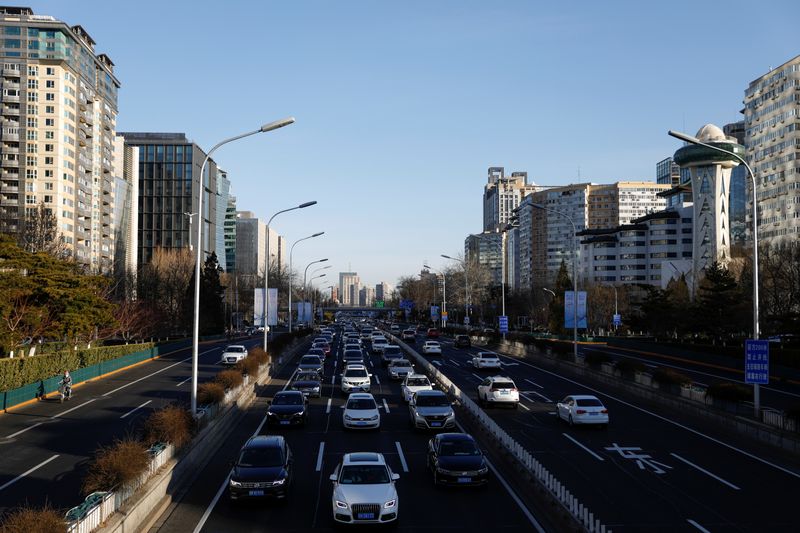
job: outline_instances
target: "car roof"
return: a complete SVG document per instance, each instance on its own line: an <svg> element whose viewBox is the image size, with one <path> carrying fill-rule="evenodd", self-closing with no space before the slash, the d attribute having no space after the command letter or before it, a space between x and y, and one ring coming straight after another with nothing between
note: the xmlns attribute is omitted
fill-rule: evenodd
<svg viewBox="0 0 800 533"><path fill-rule="evenodd" d="M226 347L226 351L227 350L231 348L238 348L245 349L247 348L243 345L229 345Z"/></svg>
<svg viewBox="0 0 800 533"><path fill-rule="evenodd" d="M506 376L495 375L497 376L491 376L485 379L487 379L491 381L508 381L513 383L515 381L511 378Z"/></svg>
<svg viewBox="0 0 800 533"><path fill-rule="evenodd" d="M442 433L437 435L436 438L440 441L468 441L475 442L475 438L468 434L464 433L451 432L453 433Z"/></svg>
<svg viewBox="0 0 800 533"><path fill-rule="evenodd" d="M359 370L361 369L366 370L366 366L362 364L348 364L345 366L345 370Z"/></svg>
<svg viewBox="0 0 800 533"><path fill-rule="evenodd" d="M498 354L494 352L488 351L481 351L477 353L480 356L491 356L498 357Z"/></svg>
<svg viewBox="0 0 800 533"><path fill-rule="evenodd" d="M285 440L282 435L260 435L249 438L243 447L244 448L272 448L283 447Z"/></svg>
<svg viewBox="0 0 800 533"><path fill-rule="evenodd" d="M350 394L348 399L371 399L375 400L373 395L369 393L365 393L361 392L362 393L352 393Z"/></svg>
<svg viewBox="0 0 800 533"><path fill-rule="evenodd" d="M439 342L437 341L427 340L429 341L425 341L425 344L439 344Z"/></svg>
<svg viewBox="0 0 800 533"><path fill-rule="evenodd" d="M320 356L316 354L311 354L307 353L301 357L301 360L305 358L312 357L314 357L318 359L320 358Z"/></svg>
<svg viewBox="0 0 800 533"><path fill-rule="evenodd" d="M427 376L423 374L415 373L409 373L411 374L407 374L407 379L413 379L426 378L427 380Z"/></svg>
<svg viewBox="0 0 800 533"><path fill-rule="evenodd" d="M385 465L386 463L385 459L382 454L374 452L352 452L344 455L342 462L343 465L364 464L376 464Z"/></svg>
<svg viewBox="0 0 800 533"><path fill-rule="evenodd" d="M399 359L394 359L388 363L393 366L398 366L404 364L411 364L409 360L405 358L397 358Z"/></svg>
<svg viewBox="0 0 800 533"><path fill-rule="evenodd" d="M302 392L298 391L288 390L284 390L276 392L273 398L280 396L292 396L301 395L302 397Z"/></svg>
<svg viewBox="0 0 800 533"><path fill-rule="evenodd" d="M444 392L437 390L420 390L422 391L417 391L415 394L419 396L445 396Z"/></svg>
<svg viewBox="0 0 800 533"><path fill-rule="evenodd" d="M596 396L592 395L569 395L569 397L570 397L577 400L578 399L594 399L600 401Z"/></svg>

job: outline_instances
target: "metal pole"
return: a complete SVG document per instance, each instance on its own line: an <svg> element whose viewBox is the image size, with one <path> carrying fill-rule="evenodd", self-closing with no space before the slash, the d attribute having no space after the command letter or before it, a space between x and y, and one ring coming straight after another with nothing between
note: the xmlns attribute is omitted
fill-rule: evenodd
<svg viewBox="0 0 800 533"><path fill-rule="evenodd" d="M447 301L446 300L446 276L444 272L442 272L443 282L443 309L442 313L441 322L442 329L446 328L446 321L445 317L447 309L446 308Z"/></svg>
<svg viewBox="0 0 800 533"><path fill-rule="evenodd" d="M614 290L615 296L615 315L618 315L618 293L617 288L616 286L612 286ZM617 331L618 327L615 323L614 326L615 332Z"/></svg>
<svg viewBox="0 0 800 533"><path fill-rule="evenodd" d="M759 288L758 237L757 231L758 227L757 218L757 197L755 176L750 166L744 158L735 153L707 143L705 143L696 138L676 131L670 130L668 134L683 141L702 146L731 156L744 165L748 172L752 188L752 209L753 231L753 337L756 341L760 335L759 318ZM754 413L756 418L760 420L760 388L758 384L754 384Z"/></svg>
<svg viewBox="0 0 800 533"><path fill-rule="evenodd" d="M289 318L288 322L289 328L289 332L292 332L292 288L293 272L292 268L293 252L294 247L299 243L306 240L317 237L324 234L324 230L323 232L319 232L309 236L299 239L293 243L290 249L289 276L289 288L288 292L289 300L288 298L289 310Z"/></svg>
<svg viewBox="0 0 800 533"><path fill-rule="evenodd" d="M506 317L505 308L505 246L504 246L506 234L504 229L501 234L500 248L501 262L501 298L502 316ZM504 331L501 338L506 339L506 334ZM506 319L507 322L507 316Z"/></svg>

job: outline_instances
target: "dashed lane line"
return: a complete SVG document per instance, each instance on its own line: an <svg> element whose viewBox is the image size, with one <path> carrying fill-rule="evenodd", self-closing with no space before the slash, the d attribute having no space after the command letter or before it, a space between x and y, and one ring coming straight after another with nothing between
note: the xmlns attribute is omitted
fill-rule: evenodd
<svg viewBox="0 0 800 533"><path fill-rule="evenodd" d="M566 433L562 433L562 435L574 443L599 461L604 461L604 458L603 458L575 439Z"/></svg>
<svg viewBox="0 0 800 533"><path fill-rule="evenodd" d="M737 486L693 463L675 453L670 453L670 455L694 468L707 475L717 480L727 486L735 490L740 490L740 487Z"/></svg>
<svg viewBox="0 0 800 533"><path fill-rule="evenodd" d="M398 452L402 467L404 472L408 473L409 469L400 444L399 441L396 441L395 444Z"/></svg>
<svg viewBox="0 0 800 533"><path fill-rule="evenodd" d="M383 399L383 403L386 413L389 414L389 407L387 402L385 398Z"/></svg>
<svg viewBox="0 0 800 533"><path fill-rule="evenodd" d="M315 467L316 472L320 472L322 467L323 453L324 453L325 441L321 442L320 441L320 445L316 464L316 469Z"/></svg>
<svg viewBox="0 0 800 533"><path fill-rule="evenodd" d="M700 531L706 533L712 533L707 529L705 528L695 521L691 519L687 519L687 522L693 526Z"/></svg>
<svg viewBox="0 0 800 533"><path fill-rule="evenodd" d="M97 399L93 398L79 405L57 414L50 417L50 420L54 420L59 418L64 415L83 407L95 401ZM5 437L5 439L10 439L15 437L39 426L43 424L43 422L39 422Z"/></svg>
<svg viewBox="0 0 800 533"><path fill-rule="evenodd" d="M120 417L120 419L124 419L135 412L152 402L152 400L148 400L139 406L126 413Z"/></svg>
<svg viewBox="0 0 800 533"><path fill-rule="evenodd" d="M544 387L528 379L525 379L525 381L541 389L544 389Z"/></svg>
<svg viewBox="0 0 800 533"><path fill-rule="evenodd" d="M12 485L21 479L35 471L44 466L58 457L59 457L59 454L56 454L37 465L4 484L5 485L0 486L0 492Z"/></svg>

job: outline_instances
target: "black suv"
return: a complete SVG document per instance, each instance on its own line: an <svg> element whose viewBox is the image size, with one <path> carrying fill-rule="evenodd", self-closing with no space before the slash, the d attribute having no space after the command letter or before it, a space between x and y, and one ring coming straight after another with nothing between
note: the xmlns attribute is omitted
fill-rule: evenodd
<svg viewBox="0 0 800 533"><path fill-rule="evenodd" d="M469 335L456 335L454 341L454 347L467 348L471 347L471 341Z"/></svg>
<svg viewBox="0 0 800 533"><path fill-rule="evenodd" d="M442 433L432 438L429 442L427 464L433 475L434 485L485 486L488 482L488 466L482 452L478 447L473 437L464 433Z"/></svg>
<svg viewBox="0 0 800 533"><path fill-rule="evenodd" d="M229 496L231 500L271 497L280 498L286 498L288 494L288 488L292 479L292 470L293 456L283 436L268 436L260 435L250 438L244 445L234 463L229 483Z"/></svg>
<svg viewBox="0 0 800 533"><path fill-rule="evenodd" d="M276 393L271 402L267 412L267 423L270 425L291 426L298 425L305 425L307 421L307 401L302 391L288 390Z"/></svg>

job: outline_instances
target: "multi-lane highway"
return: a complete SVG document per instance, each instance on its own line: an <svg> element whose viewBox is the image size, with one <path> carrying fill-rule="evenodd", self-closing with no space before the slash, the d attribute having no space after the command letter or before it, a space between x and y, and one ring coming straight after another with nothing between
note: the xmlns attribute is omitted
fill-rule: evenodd
<svg viewBox="0 0 800 533"><path fill-rule="evenodd" d="M73 398L63 404L54 398L27 405L0 415L0 453L4 459L0 463L0 514L9 509L26 503L35 506L47 503L56 508L67 509L82 502L81 487L88 463L97 449L132 433L152 411L176 401L188 402L191 371L191 347L169 353L156 360L75 387ZM198 375L201 382L211 378L221 368L218 364L223 349L229 343L221 341L200 344ZM236 341L248 347L259 346L260 338Z"/></svg>
<svg viewBox="0 0 800 533"><path fill-rule="evenodd" d="M745 439L703 427L703 422L678 413L658 412L640 405L636 399L599 386L563 377L523 359L501 355L502 371L474 370L469 361L478 348L457 349L445 338L442 357L428 356L451 380L475 399L477 386L486 375L500 374L512 378L521 392L521 406L516 410L497 408L487 410L499 424L530 451L607 525L617 531L796 531L795 488L800 486L800 462L770 448L754 444ZM607 429L588 427L569 427L555 416L555 403L569 394L595 394L609 409L611 423Z"/></svg>
<svg viewBox="0 0 800 533"><path fill-rule="evenodd" d="M432 435L413 431L409 428L407 407L401 400L399 383L390 381L376 354L368 351L368 361L372 374L372 392L381 408L381 429L377 431L345 431L342 426L342 409L345 402L336 368L339 351L338 338L325 364L325 385L321 398L310 398L310 419L306 428L268 428L263 425L268 398L287 385L293 370L287 366L254 405L179 503L169 509L152 530L161 532L294 531L328 530L334 527L331 502L332 484L328 478L345 453L361 451L382 453L393 471L401 476L396 485L400 503L398 529L412 531L473 530L480 526L495 531L536 531L540 524L495 475L486 489L448 490L434 488L431 475L426 469L427 442ZM294 477L287 501L248 503L233 503L228 500L227 488L230 465L245 441L252 435L277 434L285 436L294 455Z"/></svg>

